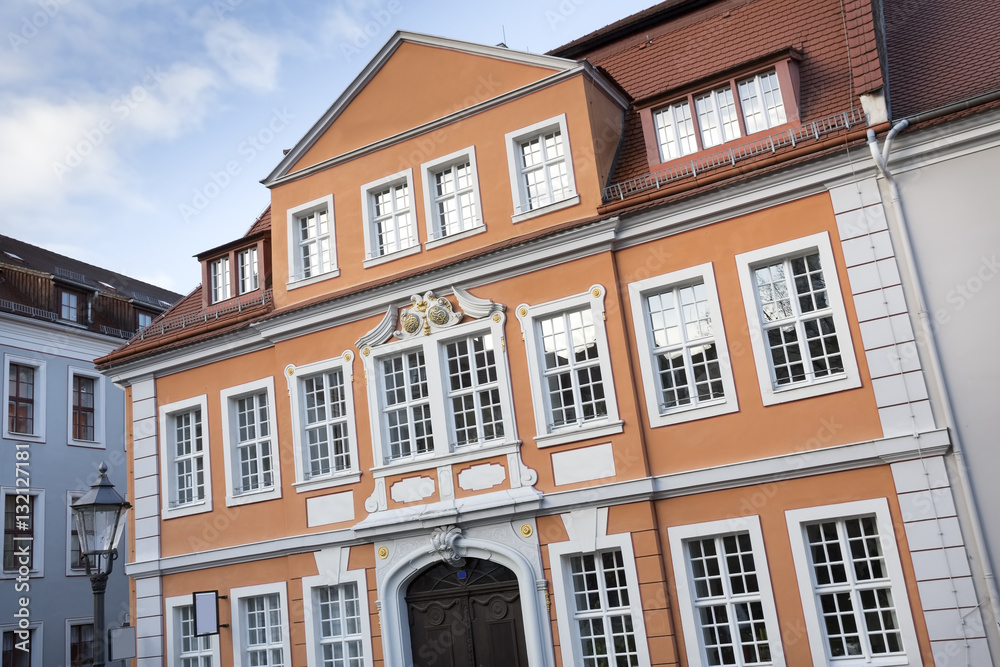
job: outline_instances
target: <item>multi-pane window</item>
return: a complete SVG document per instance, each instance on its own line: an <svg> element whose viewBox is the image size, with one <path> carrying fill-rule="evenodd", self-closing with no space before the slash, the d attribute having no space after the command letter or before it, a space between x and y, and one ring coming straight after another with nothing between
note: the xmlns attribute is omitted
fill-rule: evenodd
<svg viewBox="0 0 1000 667"><path fill-rule="evenodd" d="M754 133L780 125L786 122L786 116L776 71L772 70L738 82L739 96L747 132Z"/></svg>
<svg viewBox="0 0 1000 667"><path fill-rule="evenodd" d="M772 659L757 569L749 532L690 540L685 544L691 577L691 594L703 655L707 665L771 665Z"/></svg>
<svg viewBox="0 0 1000 667"><path fill-rule="evenodd" d="M451 414L455 446L481 443L504 437L504 428L495 352L492 334L485 333L449 342L445 346L447 365L447 395Z"/></svg>
<svg viewBox="0 0 1000 667"><path fill-rule="evenodd" d="M329 210L324 207L295 218L295 236L297 243L297 259L299 278L306 279L330 271L333 263L332 252L332 244L329 220ZM256 263L256 253L253 259Z"/></svg>
<svg viewBox="0 0 1000 667"><path fill-rule="evenodd" d="M8 572L16 571L23 566L27 566L29 570L34 570L34 554L38 546L35 542L36 496L10 492L4 495L3 567L3 571Z"/></svg>
<svg viewBox="0 0 1000 667"><path fill-rule="evenodd" d="M9 367L8 410L8 429L10 433L32 435L36 433L35 414L35 396L36 368L25 364L11 363Z"/></svg>
<svg viewBox="0 0 1000 667"><path fill-rule="evenodd" d="M579 310L559 313L538 319L536 324L541 345L543 382L550 428L557 428L605 417L608 411L593 312L589 307Z"/></svg>
<svg viewBox="0 0 1000 667"><path fill-rule="evenodd" d="M94 658L94 626L91 622L86 624L73 624L69 626L70 667L92 667Z"/></svg>
<svg viewBox="0 0 1000 667"><path fill-rule="evenodd" d="M647 295L645 301L655 362L654 371L658 380L660 411L699 404L725 397L721 368L707 290L704 281L689 285L672 287L664 291Z"/></svg>
<svg viewBox="0 0 1000 667"><path fill-rule="evenodd" d="M258 258L257 247L255 246L243 250L237 253L238 283L238 289L240 294L244 294L255 290L259 288Z"/></svg>
<svg viewBox="0 0 1000 667"><path fill-rule="evenodd" d="M410 248L418 244L411 202L410 186L408 180L387 187L369 192L369 204L371 208L371 219L374 244L374 256L381 256Z"/></svg>
<svg viewBox="0 0 1000 667"><path fill-rule="evenodd" d="M337 586L326 586L313 589L315 606L318 610L318 642L322 667L364 667L362 616L357 583L350 582Z"/></svg>
<svg viewBox="0 0 1000 667"><path fill-rule="evenodd" d="M303 378L300 385L304 409L304 420L305 478L308 479L350 469L352 465L348 421L349 417L346 400L344 374L341 368Z"/></svg>
<svg viewBox="0 0 1000 667"><path fill-rule="evenodd" d="M521 204L521 211L533 210L568 198L573 195L564 147L562 132L557 129L539 134L521 142L519 146L519 160L520 180L525 196Z"/></svg>
<svg viewBox="0 0 1000 667"><path fill-rule="evenodd" d="M429 452L433 449L433 438L430 397L423 350L413 350L379 360L382 389L383 394L382 413L386 459L392 460Z"/></svg>
<svg viewBox="0 0 1000 667"><path fill-rule="evenodd" d="M284 667L285 663L283 631L281 617L281 600L279 594L269 594L243 598L242 603L244 620L243 653L243 664L255 667Z"/></svg>
<svg viewBox="0 0 1000 667"><path fill-rule="evenodd" d="M29 634L27 642L13 631L4 631L0 640L0 657L2 657L2 667L32 667L32 651L36 648L34 645L34 629L28 629ZM25 645L28 650L21 650Z"/></svg>
<svg viewBox="0 0 1000 667"><path fill-rule="evenodd" d="M203 438L202 413L201 408L171 415L170 420L172 424L173 464L176 496L171 502L174 507L205 500L205 458Z"/></svg>
<svg viewBox="0 0 1000 667"><path fill-rule="evenodd" d="M818 251L782 259L753 268L753 275L765 343L768 352L774 386L778 387L844 373L845 369L824 273Z"/></svg>
<svg viewBox="0 0 1000 667"><path fill-rule="evenodd" d="M80 296L76 293L64 290L60 290L60 315L61 319L73 322L80 322Z"/></svg>
<svg viewBox="0 0 1000 667"><path fill-rule="evenodd" d="M195 629L194 607L190 605L174 607L175 623L178 644L176 656L179 661L179 667L213 667L213 652L211 642L211 636L196 636Z"/></svg>
<svg viewBox="0 0 1000 667"><path fill-rule="evenodd" d="M261 490L272 487L274 483L273 474L274 467L267 391L236 398L233 403L235 409L236 451L236 475L234 492L238 494Z"/></svg>
<svg viewBox="0 0 1000 667"><path fill-rule="evenodd" d="M439 238L471 229L482 223L477 216L476 196L473 170L469 160L464 162L450 165L433 174L433 208L437 223L435 237Z"/></svg>
<svg viewBox="0 0 1000 667"><path fill-rule="evenodd" d="M628 586L622 552L617 549L570 557L573 602L573 618L578 633L583 667L604 667L610 665L629 667L639 665L639 657L633 625Z"/></svg>
<svg viewBox="0 0 1000 667"><path fill-rule="evenodd" d="M655 112L654 117L662 161L668 161L694 152L698 150L689 102L685 101L680 103L673 104Z"/></svg>
<svg viewBox="0 0 1000 667"><path fill-rule="evenodd" d="M96 424L95 417L95 378L75 374L72 379L72 432L74 440L94 441Z"/></svg>
<svg viewBox="0 0 1000 667"><path fill-rule="evenodd" d="M231 289L230 276L229 257L227 256L210 262L209 267L211 286L212 303L216 303L228 299L232 296Z"/></svg>
<svg viewBox="0 0 1000 667"><path fill-rule="evenodd" d="M740 137L740 131L738 117L731 87L727 85L695 98L695 103L698 116L698 122L701 132L702 148L708 148Z"/></svg>
<svg viewBox="0 0 1000 667"><path fill-rule="evenodd" d="M875 516L862 516L812 523L804 527L814 592L827 649L831 659L859 658L869 663L873 658L903 654L904 649L896 602Z"/></svg>
<svg viewBox="0 0 1000 667"><path fill-rule="evenodd" d="M152 323L153 316L147 313L141 312L137 312L137 316L138 328L140 329L144 328L148 326Z"/></svg>
<svg viewBox="0 0 1000 667"><path fill-rule="evenodd" d="M67 509L67 524L68 528L67 543L69 554L69 568L71 573L83 573L86 569L86 560L81 554L79 538L77 532L76 521L73 519L71 505L83 495L83 492L73 492L68 495L69 501L69 506ZM94 565L94 557L91 557L91 564Z"/></svg>

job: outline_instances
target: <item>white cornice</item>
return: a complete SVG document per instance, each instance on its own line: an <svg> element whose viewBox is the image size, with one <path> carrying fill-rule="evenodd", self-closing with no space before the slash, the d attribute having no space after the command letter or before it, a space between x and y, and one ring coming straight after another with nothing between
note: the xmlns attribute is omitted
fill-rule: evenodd
<svg viewBox="0 0 1000 667"><path fill-rule="evenodd" d="M885 465L900 461L945 455L951 446L946 428L920 434L874 440L796 452L767 458L602 485L598 494L593 487L541 494L529 487L518 493L503 491L401 510L390 516L388 512L373 513L351 528L295 536L127 564L126 573L133 577L159 576L316 551L332 545L349 546L426 532L439 525L487 525L499 520L507 522L581 509L656 500Z"/></svg>
<svg viewBox="0 0 1000 667"><path fill-rule="evenodd" d="M499 99L526 94L533 84L481 103L431 123L425 124L390 138L306 169L289 174L289 170L300 160L369 82L374 78L403 42L408 42L555 70L557 78L567 72L574 74L587 68L579 62L556 57L520 52L501 47L494 47L415 33L397 31L387 42L323 115L262 182L269 187L293 178L298 178L341 161L391 144L417 134L432 130L439 124L454 122L457 118L477 113L498 103ZM590 76L600 78L600 84L610 90L614 89L594 70ZM551 86L550 76L542 80Z"/></svg>
<svg viewBox="0 0 1000 667"><path fill-rule="evenodd" d="M50 354L90 362L109 353L124 343L123 339L65 325L27 318L0 312L0 344L39 353Z"/></svg>

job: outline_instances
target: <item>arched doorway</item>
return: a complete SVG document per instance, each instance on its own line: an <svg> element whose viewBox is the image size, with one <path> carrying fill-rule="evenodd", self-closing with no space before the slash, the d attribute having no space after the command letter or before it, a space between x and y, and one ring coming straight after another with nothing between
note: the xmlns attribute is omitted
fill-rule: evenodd
<svg viewBox="0 0 1000 667"><path fill-rule="evenodd" d="M499 564L488 560L466 558L458 565L450 565L443 562L429 567L412 580L407 590L406 600L414 667L528 667L518 581L514 572Z"/></svg>

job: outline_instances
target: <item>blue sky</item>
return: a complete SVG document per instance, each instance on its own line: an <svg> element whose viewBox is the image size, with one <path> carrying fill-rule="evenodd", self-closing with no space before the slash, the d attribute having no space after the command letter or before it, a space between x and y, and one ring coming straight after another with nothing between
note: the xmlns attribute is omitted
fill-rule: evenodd
<svg viewBox="0 0 1000 667"><path fill-rule="evenodd" d="M258 182L278 163L283 149L293 146L397 29L490 44L506 39L508 47L539 54L649 6L651 0L520 0L486 3L420 0L346 0L278 3L253 0L3 0L0 11L0 233L182 293L190 291L201 278L194 254L241 236L269 201L269 192Z"/></svg>

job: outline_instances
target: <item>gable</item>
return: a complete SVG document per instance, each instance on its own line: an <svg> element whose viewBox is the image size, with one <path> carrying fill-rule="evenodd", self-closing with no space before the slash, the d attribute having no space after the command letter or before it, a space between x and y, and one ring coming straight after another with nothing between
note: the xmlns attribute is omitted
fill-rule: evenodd
<svg viewBox="0 0 1000 667"><path fill-rule="evenodd" d="M446 47L403 40L333 119L331 123L288 171L296 171L475 105L538 81L576 64L553 58L535 57L536 61L552 60L552 67L527 62L515 52L510 52L510 59ZM481 51L502 53L507 50L484 46Z"/></svg>

